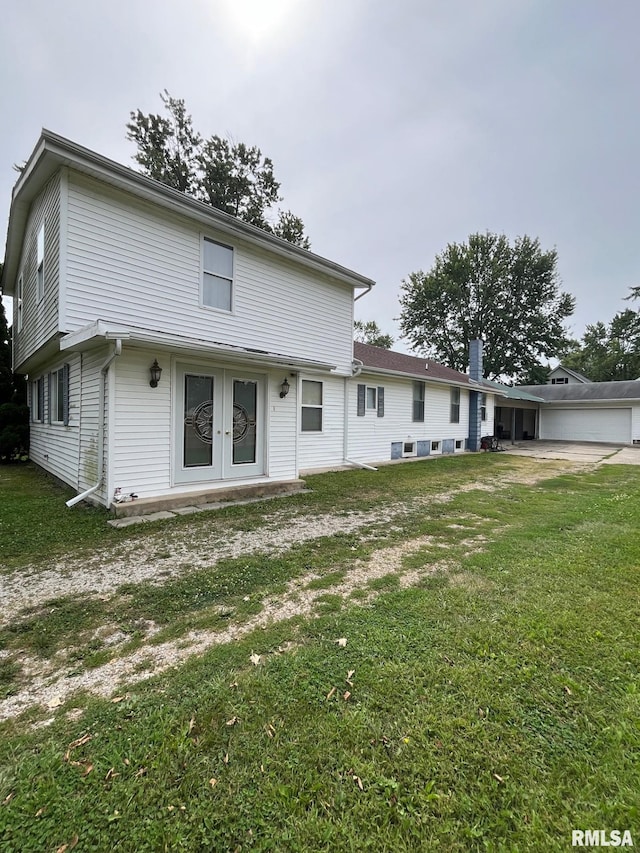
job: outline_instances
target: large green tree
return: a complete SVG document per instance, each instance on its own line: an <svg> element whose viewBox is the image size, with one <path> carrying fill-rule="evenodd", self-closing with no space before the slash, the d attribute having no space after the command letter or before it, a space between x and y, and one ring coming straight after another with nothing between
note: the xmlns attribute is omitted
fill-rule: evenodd
<svg viewBox="0 0 640 853"><path fill-rule="evenodd" d="M184 100L174 98L166 91L160 95L166 114L143 114L139 109L130 113L130 121L127 125L127 137L137 145L137 151L134 158L145 174L165 184L304 248L310 248L309 238L304 234L304 221L290 211L275 209L281 200L279 182L275 179L272 160L262 155L260 148L215 135L206 139L194 130L192 117L186 111Z"/></svg>
<svg viewBox="0 0 640 853"><path fill-rule="evenodd" d="M354 323L354 340L363 343L390 350L395 340L391 335L383 333L376 321L366 321L356 320Z"/></svg>
<svg viewBox="0 0 640 853"><path fill-rule="evenodd" d="M525 236L516 238L511 244L506 236L489 233L471 234L466 243L450 243L428 272L413 272L402 282L400 323L403 335L415 349L459 371L466 371L469 361L469 340L482 337L484 343L484 375L488 378L511 377L516 380L525 376L544 359L556 357L564 352L569 342L563 323L574 311L574 297L560 291L556 250L543 251L538 240Z"/></svg>
<svg viewBox="0 0 640 853"><path fill-rule="evenodd" d="M632 380L640 378L640 311L628 309L616 314L608 324L598 322L587 326L581 341L576 343L575 348L562 359L564 365L581 372L593 381L609 381ZM630 298L639 298L638 288L633 289Z"/></svg>

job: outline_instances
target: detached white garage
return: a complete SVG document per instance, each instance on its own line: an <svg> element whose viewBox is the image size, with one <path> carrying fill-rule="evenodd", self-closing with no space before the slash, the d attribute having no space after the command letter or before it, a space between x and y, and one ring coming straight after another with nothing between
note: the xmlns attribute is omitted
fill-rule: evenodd
<svg viewBox="0 0 640 853"><path fill-rule="evenodd" d="M538 437L542 439L568 441L601 442L620 444L640 444L640 379L608 382L583 382L529 386L518 386L517 390L532 394L540 399Z"/></svg>
<svg viewBox="0 0 640 853"><path fill-rule="evenodd" d="M607 442L629 444L632 439L632 408L596 408L592 405L588 408L552 408L545 406L541 409L539 435L541 439L595 442Z"/></svg>

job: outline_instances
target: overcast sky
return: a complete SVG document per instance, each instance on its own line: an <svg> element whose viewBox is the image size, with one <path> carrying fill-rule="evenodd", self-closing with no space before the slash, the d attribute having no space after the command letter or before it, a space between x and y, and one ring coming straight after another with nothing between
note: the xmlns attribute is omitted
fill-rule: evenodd
<svg viewBox="0 0 640 853"><path fill-rule="evenodd" d="M226 135L259 147L272 158L286 206L302 217L314 251L376 280L375 292L356 303L360 319L375 319L384 331L397 335L398 295L402 279L417 269L428 270L446 245L479 230L538 237L544 249L557 248L562 286L578 300L570 331L578 338L586 326L631 306L622 300L640 280L640 97L639 47L640 5L636 0L308 0L114 0L100 4L79 0L23 0L4 5L0 33L0 227L5 235L15 163L27 159L43 126L129 166L135 148L124 136L130 110L161 112L160 90L184 99L200 133Z"/></svg>

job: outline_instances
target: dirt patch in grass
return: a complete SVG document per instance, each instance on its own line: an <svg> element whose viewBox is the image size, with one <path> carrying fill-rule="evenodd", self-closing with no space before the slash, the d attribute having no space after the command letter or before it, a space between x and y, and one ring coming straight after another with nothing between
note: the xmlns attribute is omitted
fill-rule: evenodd
<svg viewBox="0 0 640 853"><path fill-rule="evenodd" d="M0 704L0 719L8 719L37 704L55 708L78 690L108 696L122 683L144 679L175 666L215 645L228 643L273 623L317 614L329 605L338 610L348 601L366 605L387 589L416 586L433 574L445 573L458 585L481 589L481 581L460 572L460 559L483 550L489 540L505 528L494 525L487 534L486 518L465 514L453 517L443 526L451 535L420 535L373 551L365 561L356 557L321 576L312 570L281 585L281 592L256 598L254 607L237 618L231 610L227 624L187 631L164 642L154 626L139 631L134 648L130 637L114 625L106 625L81 638L85 644L97 643L93 657L84 661L78 650L71 647L45 661L25 649L4 660L9 694ZM381 539L418 510L448 503L461 493L502 491L508 483L532 485L562 472L574 472L577 467L562 461L552 465L531 464L529 460L517 460L508 470L492 470L485 479L461 484L452 490L428 495L412 494L404 501L396 500L368 510L313 514L299 510L270 510L261 527L224 534L218 524L172 527L170 523L146 538L95 551L90 559L72 560L43 570L33 566L29 571L0 575L0 597L3 601L3 621L19 625L28 603L31 615L52 598L72 593L89 601L107 601L123 583L164 585L168 579L212 566L224 559L253 554L279 555L305 542L331 536L362 532L363 540Z"/></svg>

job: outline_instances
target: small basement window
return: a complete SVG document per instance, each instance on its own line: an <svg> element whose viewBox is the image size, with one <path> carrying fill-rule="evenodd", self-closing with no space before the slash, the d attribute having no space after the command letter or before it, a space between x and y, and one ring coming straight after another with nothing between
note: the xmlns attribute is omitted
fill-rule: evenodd
<svg viewBox="0 0 640 853"><path fill-rule="evenodd" d="M402 446L403 448L402 456L406 458L407 457L417 456L417 443L414 441L404 441Z"/></svg>
<svg viewBox="0 0 640 853"><path fill-rule="evenodd" d="M456 440L455 443L455 449L458 450L459 450L463 449L463 441L461 440Z"/></svg>
<svg viewBox="0 0 640 853"><path fill-rule="evenodd" d="M432 441L431 444L431 451L434 452L438 452L440 449L440 441Z"/></svg>

